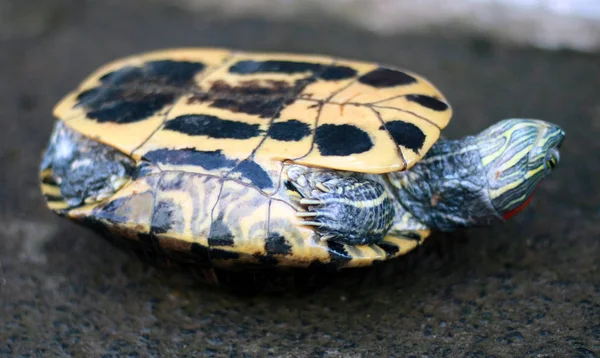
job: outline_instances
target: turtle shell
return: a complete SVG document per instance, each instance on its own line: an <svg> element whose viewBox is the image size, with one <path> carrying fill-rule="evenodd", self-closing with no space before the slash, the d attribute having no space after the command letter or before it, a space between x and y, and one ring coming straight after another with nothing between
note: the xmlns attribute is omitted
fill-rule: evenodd
<svg viewBox="0 0 600 358"><path fill-rule="evenodd" d="M177 157L177 151L217 152L228 161L240 161L251 157L262 164L276 161L291 160L299 164L364 173L383 173L408 169L426 154L450 120L452 111L443 95L425 79L413 73L379 65L375 63L345 60L326 56L236 52L222 49L175 49L148 53L115 61L97 70L54 108L54 115L76 131L112 146L138 160L144 158L166 167L185 165L171 163L166 158ZM186 170L204 172L206 167L186 164Z"/></svg>
<svg viewBox="0 0 600 358"><path fill-rule="evenodd" d="M426 80L414 73L376 64L314 55L238 52L221 49L173 49L132 56L107 64L92 74L55 106L54 113L59 122L78 133L122 152L147 169L113 196L99 203L73 208L61 202L51 170L42 169L42 188L51 209L99 230L126 237L142 251L154 247L172 257L180 255L180 261L190 260L195 255L222 266L243 262L256 262L305 267L313 263L336 263L336 267L366 266L375 261L398 256L411 250L429 234L428 230L390 234L379 245L353 246L315 241L311 229L294 225L296 210L287 201L281 175L288 162L343 171L378 174L409 169L429 150L451 118L451 109L440 92Z"/></svg>

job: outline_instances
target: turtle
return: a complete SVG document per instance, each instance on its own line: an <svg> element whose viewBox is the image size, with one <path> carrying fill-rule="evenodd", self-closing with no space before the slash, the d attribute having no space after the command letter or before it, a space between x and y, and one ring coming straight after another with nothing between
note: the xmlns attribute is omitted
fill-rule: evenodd
<svg viewBox="0 0 600 358"><path fill-rule="evenodd" d="M528 204L538 183L556 167L565 133L561 126L535 118L506 118L478 133L454 140L441 135L448 124L454 112L445 96L424 76L395 66L317 54L237 51L229 48L163 48L114 60L96 70L55 105L53 130L40 164L41 190L50 211L97 231L118 245L174 263L229 270L332 267L336 270L368 266L402 256L421 245L431 233L489 225L509 219Z"/></svg>

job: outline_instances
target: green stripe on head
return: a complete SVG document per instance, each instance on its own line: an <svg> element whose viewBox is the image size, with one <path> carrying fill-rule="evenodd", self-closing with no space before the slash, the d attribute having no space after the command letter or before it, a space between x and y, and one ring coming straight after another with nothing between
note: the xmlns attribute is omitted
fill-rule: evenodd
<svg viewBox="0 0 600 358"><path fill-rule="evenodd" d="M505 119L485 130L475 137L486 173L489 185L489 196L496 210L505 217L524 206L540 180L549 174L559 161L559 149L565 137L565 133L560 127L544 121L532 119Z"/></svg>

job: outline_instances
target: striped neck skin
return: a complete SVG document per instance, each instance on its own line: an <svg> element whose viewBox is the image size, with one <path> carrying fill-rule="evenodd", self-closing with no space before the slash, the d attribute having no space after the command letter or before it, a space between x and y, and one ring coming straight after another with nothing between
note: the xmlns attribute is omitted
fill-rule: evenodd
<svg viewBox="0 0 600 358"><path fill-rule="evenodd" d="M469 136L459 140L439 140L422 159L407 171L387 174L387 178L394 189L393 193L403 207L430 228L442 231L451 231L458 228L488 225L495 221L509 218L525 206L539 180L548 174L558 161L558 148L562 142L565 133L559 128L542 121L518 119L510 119L498 123L475 136Z"/></svg>
<svg viewBox="0 0 600 358"><path fill-rule="evenodd" d="M523 209L529 202L536 187L540 180L548 175L559 162L559 149L565 137L565 133L560 127L543 121L530 119L508 119L498 123L484 131L477 136L477 143L486 173L489 185L489 196L496 210L502 215L504 219L508 219Z"/></svg>

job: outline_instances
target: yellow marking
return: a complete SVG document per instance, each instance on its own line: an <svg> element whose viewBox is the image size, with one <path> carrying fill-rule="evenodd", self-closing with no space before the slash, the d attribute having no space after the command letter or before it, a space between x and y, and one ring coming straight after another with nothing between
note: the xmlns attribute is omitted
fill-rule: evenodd
<svg viewBox="0 0 600 358"><path fill-rule="evenodd" d="M45 202L49 209L56 211L59 210L67 209L70 205L67 203L63 201L55 201L57 202L51 201Z"/></svg>
<svg viewBox="0 0 600 358"><path fill-rule="evenodd" d="M323 262L328 262L330 258L327 249L326 243L320 242L317 237L314 231L308 228L294 225L295 220L296 210L280 201L275 200L271 202L270 215L270 233L278 233L286 238L286 240L291 246L292 255L277 256L282 264L289 265L309 265L314 259Z"/></svg>
<svg viewBox="0 0 600 358"><path fill-rule="evenodd" d="M51 169L44 169L44 170L40 172L40 178L44 179L47 178L52 178L53 174L53 170Z"/></svg>
<svg viewBox="0 0 600 358"><path fill-rule="evenodd" d="M168 231L168 236L180 240L188 242L192 239L194 239L194 235L192 233L192 215L195 204L194 199L187 191L163 190L157 194L157 204L163 201L173 203L175 207L174 211L171 216L171 218L174 222L170 229ZM162 233L157 236L161 236L167 233ZM190 179L189 177L182 180Z"/></svg>
<svg viewBox="0 0 600 358"><path fill-rule="evenodd" d="M527 156L531 149L531 148L532 147L528 146L523 149L517 153L514 154L505 161L501 166L497 167L498 170L503 171L504 171L513 167L517 165L518 163L522 158Z"/></svg>
<svg viewBox="0 0 600 358"><path fill-rule="evenodd" d="M421 242L401 236L397 236L390 234L385 236L383 242L393 245L398 247L398 251L394 254L388 257L384 250L375 245L363 245L357 246L353 249L349 250L347 245L344 246L352 257L352 260L342 265L343 268L370 266L373 261L389 259L404 255L413 250L422 243L430 234L430 230L426 230L415 230L413 231L421 236Z"/></svg>
<svg viewBox="0 0 600 358"><path fill-rule="evenodd" d="M483 165L487 167L490 163L496 160L500 157L505 153L506 149L510 144L511 137L516 131L528 126L528 124L520 124L514 125L505 130L497 133L497 135L505 138L503 145L499 149L494 152L490 153L486 156L482 158ZM527 147L531 149L531 145Z"/></svg>
<svg viewBox="0 0 600 358"><path fill-rule="evenodd" d="M41 185L41 189L46 195L50 195L58 197L61 196L60 188L56 186L42 183Z"/></svg>
<svg viewBox="0 0 600 358"><path fill-rule="evenodd" d="M340 116L343 117L344 115L344 106L353 99L360 95L360 93L356 93L346 100L340 104Z"/></svg>
<svg viewBox="0 0 600 358"><path fill-rule="evenodd" d="M516 199L515 199L507 204L506 203L506 207L511 207L519 203L523 203L527 196L528 195L524 194L523 195Z"/></svg>
<svg viewBox="0 0 600 358"><path fill-rule="evenodd" d="M210 214L217 197L220 187L217 179L202 177L184 173L163 173L160 184L163 189L158 191L156 195L156 203L163 201L171 201L179 205L180 211L176 212L175 215L181 215L180 221L183 226L183 231L177 231L175 226L167 232L159 235L162 237L168 237L183 241L190 243L197 243L208 246L208 236L211 223L210 218ZM170 188L173 183L182 183L178 188ZM196 212L197 216L193 217Z"/></svg>
<svg viewBox="0 0 600 358"><path fill-rule="evenodd" d="M496 198L507 192L513 190L522 184L523 184L524 180L526 180L530 178L536 174L544 169L544 167L543 166L539 166L534 170L528 171L525 176L523 180L519 180L513 181L508 184L502 186L501 188L493 190L490 190L490 195L492 198Z"/></svg>
<svg viewBox="0 0 600 358"><path fill-rule="evenodd" d="M266 236L266 225L268 213L268 199L253 188L249 188L232 181L225 181L219 203L213 214L213 222L222 215L222 220L233 234L236 248L244 247L247 249L242 252L257 253L264 253L264 247ZM258 228L252 226L258 223L262 223ZM224 197L224 192L228 197Z"/></svg>
<svg viewBox="0 0 600 358"><path fill-rule="evenodd" d="M65 121L65 124L72 129L85 135L89 135L94 139L98 141L112 146L124 153L129 154L146 140L162 123L165 115L171 106L167 106L162 110L157 112L141 121L127 124L121 124L108 122L104 123L100 123L82 116ZM133 158L139 160L140 158L135 157Z"/></svg>

